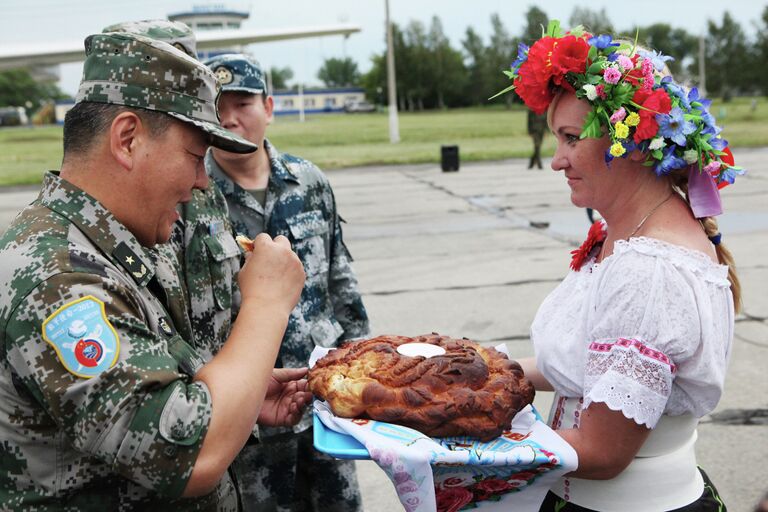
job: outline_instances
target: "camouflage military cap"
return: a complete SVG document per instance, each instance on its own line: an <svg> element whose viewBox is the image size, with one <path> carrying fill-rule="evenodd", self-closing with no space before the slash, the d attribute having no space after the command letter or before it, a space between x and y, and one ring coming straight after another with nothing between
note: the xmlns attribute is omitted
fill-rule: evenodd
<svg viewBox="0 0 768 512"><path fill-rule="evenodd" d="M197 58L196 38L190 27L184 23L177 21L172 21L165 19L131 21L114 24L104 28L102 33L113 32L124 32L141 35L154 39L164 41L168 43L192 57Z"/></svg>
<svg viewBox="0 0 768 512"><path fill-rule="evenodd" d="M204 63L213 71L220 83L223 91L239 91L248 92L254 94L261 94L266 92L266 86L264 73L258 61L243 54L223 54L210 59Z"/></svg>
<svg viewBox="0 0 768 512"><path fill-rule="evenodd" d="M146 109L165 113L181 121L194 125L207 133L211 145L229 152L246 153L257 150L256 145L221 127L217 111L217 104L220 87L213 73L201 63L165 42L130 33L112 32L88 36L85 41L86 58L76 102L88 102L105 103Z"/></svg>

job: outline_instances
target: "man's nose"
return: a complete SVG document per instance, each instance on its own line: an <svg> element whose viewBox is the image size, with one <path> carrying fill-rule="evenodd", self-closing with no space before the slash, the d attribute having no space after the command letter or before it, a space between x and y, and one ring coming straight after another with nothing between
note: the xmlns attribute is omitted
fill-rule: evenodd
<svg viewBox="0 0 768 512"><path fill-rule="evenodd" d="M204 164L198 166L196 174L196 179L194 187L201 190L207 188L209 182L209 178L206 172Z"/></svg>
<svg viewBox="0 0 768 512"><path fill-rule="evenodd" d="M226 129L231 129L236 125L236 121L234 117L231 113L231 110L227 108L223 108L219 107L219 116L222 127Z"/></svg>

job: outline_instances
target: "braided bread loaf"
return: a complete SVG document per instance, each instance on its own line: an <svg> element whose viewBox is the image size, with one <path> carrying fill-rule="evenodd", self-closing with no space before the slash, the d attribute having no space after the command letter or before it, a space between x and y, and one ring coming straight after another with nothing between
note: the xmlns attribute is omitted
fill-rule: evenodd
<svg viewBox="0 0 768 512"><path fill-rule="evenodd" d="M499 436L510 427L513 416L533 400L534 390L519 364L493 348L485 348L472 341L431 334L413 338L401 336L386 335L367 340L349 343L321 358L309 372L308 383L313 394L326 401L335 415L349 418L360 417L405 425L433 437L467 435L486 441ZM413 342L428 343L445 348L445 354L428 358L404 356L397 351L399 345Z"/></svg>

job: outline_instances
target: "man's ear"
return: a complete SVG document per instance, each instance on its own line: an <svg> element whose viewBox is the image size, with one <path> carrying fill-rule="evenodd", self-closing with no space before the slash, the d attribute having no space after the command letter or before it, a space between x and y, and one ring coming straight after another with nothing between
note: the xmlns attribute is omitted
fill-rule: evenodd
<svg viewBox="0 0 768 512"><path fill-rule="evenodd" d="M126 170L131 171L134 165L137 153L137 144L144 129L141 119L134 112L124 111L119 114L114 118L110 127L109 138L109 145L111 154L117 163Z"/></svg>
<svg viewBox="0 0 768 512"><path fill-rule="evenodd" d="M264 100L265 112L267 116L267 123L269 124L273 121L274 117L273 112L274 114L274 100L272 95L267 95Z"/></svg>

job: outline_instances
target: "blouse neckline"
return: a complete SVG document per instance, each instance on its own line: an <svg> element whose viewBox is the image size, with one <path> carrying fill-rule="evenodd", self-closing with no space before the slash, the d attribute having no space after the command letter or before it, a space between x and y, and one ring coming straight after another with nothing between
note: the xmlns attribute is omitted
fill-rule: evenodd
<svg viewBox="0 0 768 512"><path fill-rule="evenodd" d="M659 239L646 236L636 236L627 240L621 239L614 242L614 251L600 262L596 262L597 254L589 260L587 271L593 273L616 257L632 250L642 254L667 258L674 266L681 266L703 274L713 274L718 277L727 279L728 266L715 262L706 254L700 251Z"/></svg>

